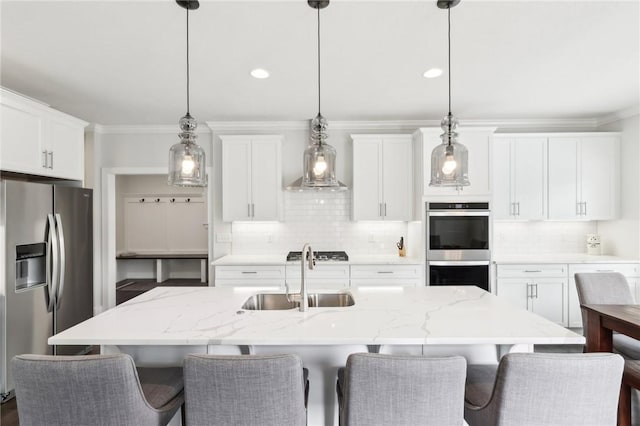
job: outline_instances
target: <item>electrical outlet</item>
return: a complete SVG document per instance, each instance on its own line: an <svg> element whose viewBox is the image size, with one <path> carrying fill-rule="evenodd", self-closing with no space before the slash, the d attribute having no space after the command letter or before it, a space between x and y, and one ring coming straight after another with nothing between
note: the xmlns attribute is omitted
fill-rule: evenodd
<svg viewBox="0 0 640 426"><path fill-rule="evenodd" d="M216 233L216 242L219 243L231 243L232 241L232 234L230 233Z"/></svg>

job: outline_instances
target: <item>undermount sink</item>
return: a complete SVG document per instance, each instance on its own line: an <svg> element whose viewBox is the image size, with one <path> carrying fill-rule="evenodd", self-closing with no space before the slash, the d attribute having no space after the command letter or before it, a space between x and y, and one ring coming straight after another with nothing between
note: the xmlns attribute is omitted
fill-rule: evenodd
<svg viewBox="0 0 640 426"><path fill-rule="evenodd" d="M287 295L283 293L258 293L247 299L240 309L249 310L282 310L295 309L299 308L299 302L291 302L287 299ZM350 293L308 293L309 307L346 307L355 305L355 301Z"/></svg>

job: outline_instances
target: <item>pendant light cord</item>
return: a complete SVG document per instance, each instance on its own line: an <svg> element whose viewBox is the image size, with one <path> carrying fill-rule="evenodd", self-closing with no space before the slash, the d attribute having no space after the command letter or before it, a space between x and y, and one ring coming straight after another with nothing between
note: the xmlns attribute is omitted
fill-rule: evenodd
<svg viewBox="0 0 640 426"><path fill-rule="evenodd" d="M190 83L189 52L189 6L186 9L186 27L187 31L186 38L186 63L187 77L186 81L187 89L187 94L186 98L187 102L187 115L189 115L190 105L190 100L189 96L190 88Z"/></svg>
<svg viewBox="0 0 640 426"><path fill-rule="evenodd" d="M317 51L318 61L318 115L322 114L321 113L321 79L320 74L321 76L320 57L320 8L318 4L317 11L317 43L318 47Z"/></svg>
<svg viewBox="0 0 640 426"><path fill-rule="evenodd" d="M451 6L447 9L448 11L448 79L449 111L449 115L451 115L451 21L450 16Z"/></svg>

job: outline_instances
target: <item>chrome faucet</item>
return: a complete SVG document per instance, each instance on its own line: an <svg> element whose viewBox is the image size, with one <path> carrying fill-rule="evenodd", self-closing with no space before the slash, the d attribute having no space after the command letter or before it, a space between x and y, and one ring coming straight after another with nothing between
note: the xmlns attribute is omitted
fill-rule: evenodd
<svg viewBox="0 0 640 426"><path fill-rule="evenodd" d="M287 298L290 302L297 301L299 302L299 308L300 312L307 312L309 307L308 297L308 293L306 281L306 274L307 268L310 270L314 269L315 263L315 259L312 248L308 242L303 247L301 257L301 284L300 293L290 295L288 287L285 282ZM308 263L306 268L305 265L305 261Z"/></svg>

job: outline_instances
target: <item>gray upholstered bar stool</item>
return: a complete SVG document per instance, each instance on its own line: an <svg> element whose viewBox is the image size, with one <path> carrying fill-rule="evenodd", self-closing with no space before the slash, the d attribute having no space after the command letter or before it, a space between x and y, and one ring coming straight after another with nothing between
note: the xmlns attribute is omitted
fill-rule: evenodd
<svg viewBox="0 0 640 426"><path fill-rule="evenodd" d="M575 273L576 287L580 304L636 304L626 279L621 273ZM629 359L640 359L640 341L637 340L623 334L613 333L613 346L614 350ZM585 313L581 310L583 325L585 324Z"/></svg>
<svg viewBox="0 0 640 426"><path fill-rule="evenodd" d="M305 389L306 384L301 360L296 354L256 356L252 355L230 356L204 355L188 355L184 360L186 421L187 425L282 426L304 426L306 422Z"/></svg>
<svg viewBox="0 0 640 426"><path fill-rule="evenodd" d="M418 425L463 425L464 389L466 369L465 359L460 356L436 358L360 353L350 355L345 368L339 370L337 388L340 407L340 424L344 426L375 425L413 426Z"/></svg>
<svg viewBox="0 0 640 426"><path fill-rule="evenodd" d="M491 365L469 366L467 372L467 381L465 399L465 418L470 426L505 426L509 425L528 426L588 426L616 426L617 408L624 362L620 355L605 353L569 354L526 353L505 354L497 368Z"/></svg>
<svg viewBox="0 0 640 426"><path fill-rule="evenodd" d="M11 362L20 425L89 425L93 424L121 426L126 425L166 425L184 403L182 367L154 368L136 368L132 358L125 354L110 355L65 356L21 355L14 357Z"/></svg>

